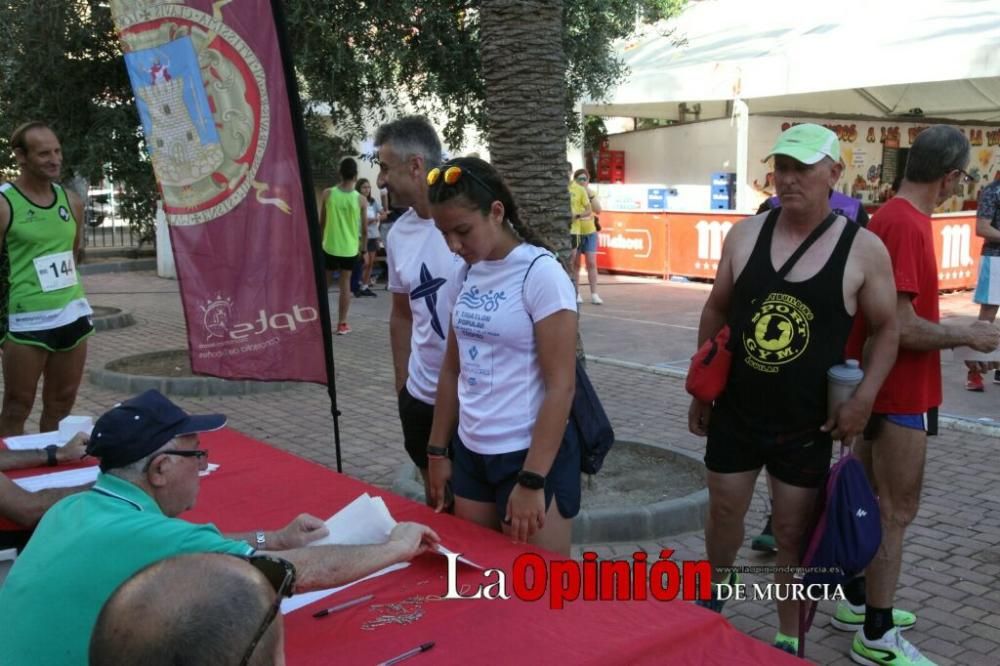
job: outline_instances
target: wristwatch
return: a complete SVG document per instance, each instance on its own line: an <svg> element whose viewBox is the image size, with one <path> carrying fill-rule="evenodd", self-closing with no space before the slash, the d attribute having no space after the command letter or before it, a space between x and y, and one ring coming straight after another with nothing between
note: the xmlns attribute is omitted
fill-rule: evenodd
<svg viewBox="0 0 1000 666"><path fill-rule="evenodd" d="M429 457L442 458L449 458L449 452L448 447L441 447L429 445L426 448L426 452Z"/></svg>
<svg viewBox="0 0 1000 666"><path fill-rule="evenodd" d="M255 533L255 541L257 550L263 550L266 545L266 538L264 530L257 530Z"/></svg>
<svg viewBox="0 0 1000 666"><path fill-rule="evenodd" d="M525 470L521 470L517 477L517 483L525 488L533 490L538 490L544 488L545 481L545 477L539 474Z"/></svg>
<svg viewBox="0 0 1000 666"><path fill-rule="evenodd" d="M58 465L57 452L59 447L55 444L51 444L43 448L46 452L47 458L47 466L53 467Z"/></svg>

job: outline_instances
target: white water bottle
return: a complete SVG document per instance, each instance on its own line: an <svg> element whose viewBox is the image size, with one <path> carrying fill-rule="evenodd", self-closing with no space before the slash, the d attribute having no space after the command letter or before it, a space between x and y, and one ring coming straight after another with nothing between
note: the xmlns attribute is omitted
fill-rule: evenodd
<svg viewBox="0 0 1000 666"><path fill-rule="evenodd" d="M864 373L858 360L849 359L843 364L834 366L829 369L827 374L828 382L828 418L835 418L838 409L841 404L852 397L857 387L863 379Z"/></svg>

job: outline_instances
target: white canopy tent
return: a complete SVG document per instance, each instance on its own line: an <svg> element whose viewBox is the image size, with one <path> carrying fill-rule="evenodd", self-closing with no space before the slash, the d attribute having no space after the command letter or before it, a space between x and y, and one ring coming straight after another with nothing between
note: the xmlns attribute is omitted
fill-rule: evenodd
<svg viewBox="0 0 1000 666"><path fill-rule="evenodd" d="M646 30L641 36L619 48L631 73L605 100L583 102L583 114L687 120L693 111L701 119L736 115L739 121L737 170L741 183L746 179L747 114L863 116L912 120L935 119L1000 123L1000 0L842 0L834 3L817 0L693 0L679 17Z"/></svg>

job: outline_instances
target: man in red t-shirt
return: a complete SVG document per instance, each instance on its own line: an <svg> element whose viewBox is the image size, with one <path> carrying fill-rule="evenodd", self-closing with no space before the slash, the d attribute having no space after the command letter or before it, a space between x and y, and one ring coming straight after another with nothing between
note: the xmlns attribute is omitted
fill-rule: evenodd
<svg viewBox="0 0 1000 666"><path fill-rule="evenodd" d="M900 347L895 365L878 393L863 443L856 446L879 498L883 536L881 549L868 568L866 579L856 579L846 586L847 603L839 608L832 624L842 629L858 628L852 647L851 658L860 663L891 664L932 664L898 633L916 622L914 614L892 609L901 566L902 541L906 529L918 511L926 451L925 413L942 402L940 350L964 345L985 353L998 348L1000 330L985 321L968 326L947 326L939 323L938 269L932 234L931 213L968 176L964 170L970 159L969 142L957 128L941 124L922 131L911 146L900 192L873 215L868 229L882 239L891 256L897 292L897 314L900 330Z"/></svg>

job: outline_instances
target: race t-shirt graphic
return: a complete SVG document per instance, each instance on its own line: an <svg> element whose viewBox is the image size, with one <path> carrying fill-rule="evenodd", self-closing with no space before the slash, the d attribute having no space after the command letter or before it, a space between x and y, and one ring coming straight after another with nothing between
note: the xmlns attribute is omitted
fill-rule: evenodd
<svg viewBox="0 0 1000 666"><path fill-rule="evenodd" d="M799 358L808 347L810 339L810 326L814 316L810 308L797 298L784 293L772 292L764 300L756 310L749 326L743 333L743 342L746 353L745 361L751 367L758 371L771 374L780 372L780 366Z"/></svg>
<svg viewBox="0 0 1000 666"><path fill-rule="evenodd" d="M448 281L443 277L434 278L426 264L421 262L420 273L420 283L410 294L410 301L418 301L422 300L428 309L430 318L430 323L433 330L440 339L445 340L446 338L437 310L438 292Z"/></svg>
<svg viewBox="0 0 1000 666"><path fill-rule="evenodd" d="M462 354L460 379L469 393L478 394L490 394L493 388L493 368L494 353L493 345L485 339L496 332L487 332L494 317L506 299L505 291L488 290L485 294L476 285L472 285L460 295L457 302L453 324L459 336L460 353Z"/></svg>

